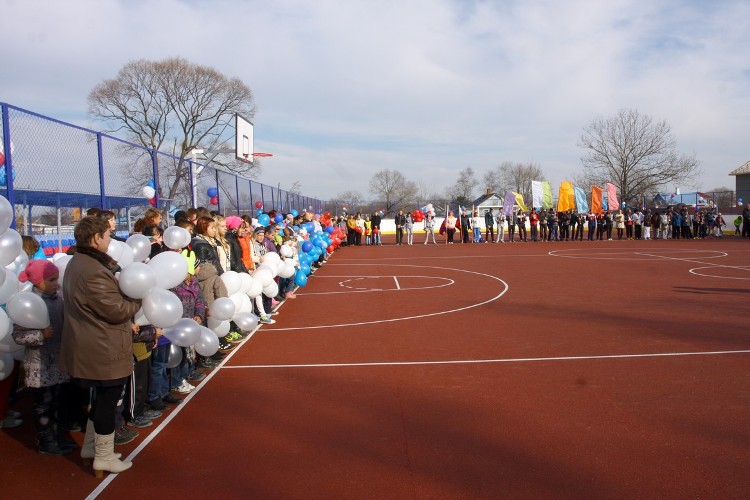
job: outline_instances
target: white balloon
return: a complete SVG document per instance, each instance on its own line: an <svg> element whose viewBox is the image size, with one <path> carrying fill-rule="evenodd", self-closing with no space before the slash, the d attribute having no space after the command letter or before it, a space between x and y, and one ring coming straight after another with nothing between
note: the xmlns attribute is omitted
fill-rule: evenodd
<svg viewBox="0 0 750 500"><path fill-rule="evenodd" d="M167 367L171 369L171 368L175 368L179 366L182 360L183 355L180 347L175 344L171 344L167 362Z"/></svg>
<svg viewBox="0 0 750 500"><path fill-rule="evenodd" d="M209 317L207 323L209 329L212 330L217 337L222 337L226 336L229 332L230 328L230 321L226 320L222 321L219 321Z"/></svg>
<svg viewBox="0 0 750 500"><path fill-rule="evenodd" d="M18 274L25 269L29 261L29 257L27 253L22 249L13 261L4 268Z"/></svg>
<svg viewBox="0 0 750 500"><path fill-rule="evenodd" d="M272 283L263 288L263 294L267 296L268 297L272 298L277 296L279 292L279 288L276 282L270 282Z"/></svg>
<svg viewBox="0 0 750 500"><path fill-rule="evenodd" d="M293 250L289 245L285 244L284 243L281 247L280 251L282 256L286 258L292 258L293 256Z"/></svg>
<svg viewBox="0 0 750 500"><path fill-rule="evenodd" d="M196 343L200 336L200 326L193 318L181 318L176 324L171 327L164 329L164 336L172 342L172 344L182 347L188 347Z"/></svg>
<svg viewBox="0 0 750 500"><path fill-rule="evenodd" d="M242 332L249 332L255 329L258 325L258 317L253 314L248 312L234 314L235 315L233 319Z"/></svg>
<svg viewBox="0 0 750 500"><path fill-rule="evenodd" d="M247 273L240 273L241 281L242 285L241 283L240 293L247 294L250 289L251 289L252 285L252 277Z"/></svg>
<svg viewBox="0 0 750 500"><path fill-rule="evenodd" d="M68 264L72 258L72 255L69 255L61 253L58 253L53 256L52 262L58 267L59 271L59 275L58 282L62 284L65 272L65 271Z"/></svg>
<svg viewBox="0 0 750 500"><path fill-rule="evenodd" d="M6 306L8 317L12 319L14 323L26 328L37 329L43 329L50 325L48 309L43 299L35 293L31 292L20 292L11 297Z"/></svg>
<svg viewBox="0 0 750 500"><path fill-rule="evenodd" d="M33 283L29 281L25 282L19 282L18 292L28 292L32 291L33 287Z"/></svg>
<svg viewBox="0 0 750 500"><path fill-rule="evenodd" d="M231 319L235 312L236 307L231 298L223 297L215 300L209 309L212 318L222 321ZM242 295L238 294L238 295L247 297L246 295Z"/></svg>
<svg viewBox="0 0 750 500"><path fill-rule="evenodd" d="M163 238L163 242L168 248L178 250L186 247L190 244L191 238L189 231L183 227L175 226L170 226L164 231Z"/></svg>
<svg viewBox="0 0 750 500"><path fill-rule="evenodd" d="M0 307L0 340L2 340L5 336L9 334L9 319L5 311Z"/></svg>
<svg viewBox="0 0 750 500"><path fill-rule="evenodd" d="M241 294L241 302L240 307L235 311L235 315L238 312L252 312L253 310L253 304L251 300L248 296L243 294L242 296Z"/></svg>
<svg viewBox="0 0 750 500"><path fill-rule="evenodd" d="M200 336L198 340L195 344L195 351L202 356L210 356L216 353L219 348L219 341L217 336L208 328L201 326L200 329Z"/></svg>
<svg viewBox="0 0 750 500"><path fill-rule="evenodd" d="M0 380L4 380L12 373L14 365L13 360L12 354L4 352L0 352L0 363L2 364L2 368L0 368Z"/></svg>
<svg viewBox="0 0 750 500"><path fill-rule="evenodd" d="M295 275L296 270L294 262L290 260L284 262L284 268L279 272L279 276L283 278L290 278Z"/></svg>
<svg viewBox="0 0 750 500"><path fill-rule="evenodd" d="M143 311L143 308L141 307L136 314L134 318L134 322L139 326L145 326L150 324Z"/></svg>
<svg viewBox="0 0 750 500"><path fill-rule="evenodd" d="M135 234L126 239L126 243L132 250L135 263L136 262L142 262L150 255L151 249L151 243L148 237L142 234Z"/></svg>
<svg viewBox="0 0 750 500"><path fill-rule="evenodd" d="M229 270L222 273L221 278L225 285L227 289L228 294L231 295L238 292L242 286L242 282L239 273Z"/></svg>
<svg viewBox="0 0 750 500"><path fill-rule="evenodd" d="M185 280L188 272L188 266L186 258L180 253L172 251L165 251L158 254L147 263L154 270L156 277L156 286L160 288L168 289L176 286Z"/></svg>
<svg viewBox="0 0 750 500"><path fill-rule="evenodd" d="M9 228L0 235L0 266L4 267L13 262L22 250L22 239L19 233L13 229Z"/></svg>
<svg viewBox="0 0 750 500"><path fill-rule="evenodd" d="M280 261L281 259L278 253L272 252L268 252L267 254L266 252L264 259L264 263L268 263L269 264L274 265Z"/></svg>
<svg viewBox="0 0 750 500"><path fill-rule="evenodd" d="M229 298L233 303L235 307L235 312L240 310L240 309L242 305L242 298L243 294L239 293L237 293L230 295ZM226 318L229 319L231 318Z"/></svg>
<svg viewBox="0 0 750 500"><path fill-rule="evenodd" d="M281 272L285 269L286 263L287 262L283 260L279 260L279 261L276 265L276 276L279 276Z"/></svg>
<svg viewBox="0 0 750 500"><path fill-rule="evenodd" d="M119 244L118 240L111 240L106 253L113 259L119 262L122 256L123 248Z"/></svg>
<svg viewBox="0 0 750 500"><path fill-rule="evenodd" d="M173 293L167 290L161 288L155 287L145 296L142 303L143 311L150 324L162 328L167 328L175 325L182 318L183 308L180 299Z"/></svg>
<svg viewBox="0 0 750 500"><path fill-rule="evenodd" d="M119 266L123 269L127 267L134 262L134 257L133 253L131 249L126 243L121 241L117 241L118 246L122 249L120 258L121 259L117 260Z"/></svg>
<svg viewBox="0 0 750 500"><path fill-rule="evenodd" d="M262 294L263 286L262 282L258 279L254 277L250 289L247 293L249 298L253 299L257 297Z"/></svg>
<svg viewBox="0 0 750 500"><path fill-rule="evenodd" d="M140 299L144 298L152 288L156 287L156 275L152 267L142 262L135 262L130 265L119 273L119 284L120 288L124 294L130 297Z"/></svg>
<svg viewBox="0 0 750 500"><path fill-rule="evenodd" d="M14 211L9 201L4 197L0 196L0 234L4 233L10 226L11 222L12 223Z"/></svg>
<svg viewBox="0 0 750 500"><path fill-rule="evenodd" d="M156 193L155 189L152 187L147 185L143 187L142 191L143 195L146 199L153 199Z"/></svg>
<svg viewBox="0 0 750 500"><path fill-rule="evenodd" d="M271 271L267 267L265 268L260 267L254 272L253 277L254 281L258 281L261 285L261 287L265 287L271 282L273 281L273 275Z"/></svg>
<svg viewBox="0 0 750 500"><path fill-rule="evenodd" d="M19 283L17 276L14 272L6 271L6 278L4 282L0 287L0 304L5 304L11 297L14 294L18 291Z"/></svg>
<svg viewBox="0 0 750 500"><path fill-rule="evenodd" d="M0 285L1 287L5 280L5 269L1 268L0 269Z"/></svg>
<svg viewBox="0 0 750 500"><path fill-rule="evenodd" d="M19 362L23 361L25 354L25 347L21 345L20 349L17 350L11 353L14 360L19 361Z"/></svg>
<svg viewBox="0 0 750 500"><path fill-rule="evenodd" d="M271 274L272 278L277 276L278 270L277 266L275 262L273 263L269 262L267 263L265 262L259 266L258 267L256 271L261 271L266 270ZM264 282L264 286L268 285Z"/></svg>

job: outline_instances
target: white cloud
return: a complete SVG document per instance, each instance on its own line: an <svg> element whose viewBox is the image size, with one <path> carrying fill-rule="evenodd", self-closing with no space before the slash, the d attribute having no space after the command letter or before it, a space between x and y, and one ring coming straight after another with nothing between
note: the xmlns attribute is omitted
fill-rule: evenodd
<svg viewBox="0 0 750 500"><path fill-rule="evenodd" d="M433 0L367 2L363 1L159 1L155 2L95 1L3 1L6 75L0 100L61 119L84 123L88 90L132 59L180 56L197 63L210 65L227 75L240 77L253 89L256 99L256 149L273 152L260 181L273 185L300 180L306 195L327 198L352 188L367 194L368 180L377 169L395 168L412 180L430 183L436 191L454 182L459 169L471 165L481 174L504 161L536 161L554 184L576 172L582 151L575 145L583 129L595 116L615 114L620 108L633 108L670 123L683 151L696 154L705 167L701 187L734 186L727 173L748 159L747 139L750 61L746 48L750 39L743 21L750 18L750 8L745 1L704 3L635 1L512 2Z"/></svg>

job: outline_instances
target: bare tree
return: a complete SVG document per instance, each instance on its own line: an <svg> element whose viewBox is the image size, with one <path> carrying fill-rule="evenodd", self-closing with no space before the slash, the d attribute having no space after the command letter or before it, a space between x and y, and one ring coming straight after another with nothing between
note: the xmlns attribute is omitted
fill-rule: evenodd
<svg viewBox="0 0 750 500"><path fill-rule="evenodd" d="M670 126L664 121L656 122L649 116L640 114L637 110L620 110L616 116L608 118L598 118L585 128L578 145L587 150L586 155L581 159L584 169L594 183L601 185L609 181L619 187L622 201L628 204L638 203L643 197L659 191L668 184L684 183L700 173L698 162L694 156L680 155L676 150L676 142L671 133Z"/></svg>
<svg viewBox="0 0 750 500"><path fill-rule="evenodd" d="M501 193L502 187L502 183L501 174L498 167L489 171L484 174L483 178L483 182L485 189L489 190L493 193Z"/></svg>
<svg viewBox="0 0 750 500"><path fill-rule="evenodd" d="M476 173L472 167L466 167L459 172L456 182L446 190L446 197L450 199L455 199L459 205L471 205L476 198L475 194L480 182L477 178Z"/></svg>
<svg viewBox="0 0 750 500"><path fill-rule="evenodd" d="M505 190L516 192L521 194L526 202L530 203L532 198L532 181L540 181L544 180L544 175L540 167L533 163L518 163L504 162L498 167L501 183Z"/></svg>
<svg viewBox="0 0 750 500"><path fill-rule="evenodd" d="M226 146L233 136L226 131L236 112L249 119L254 116L255 109L251 89L237 78L229 78L209 67L193 64L181 58L173 58L160 61L137 60L127 63L113 79L102 81L88 95L89 115L106 123L111 133L123 132L127 139L144 147L171 154L178 159L173 161L162 161L159 167L159 190L161 196L171 199L184 198L189 190L189 168L185 158L193 148L218 149ZM251 177L257 175L259 162L245 163L232 159L231 161L217 162L224 169ZM148 162L136 161L135 164L145 165L146 173L149 177ZM137 170L133 173L143 183L143 172Z"/></svg>
<svg viewBox="0 0 750 500"><path fill-rule="evenodd" d="M418 191L417 185L413 181L409 181L398 171L390 169L386 169L375 173L371 178L369 185L371 193L376 196L377 201L384 204L384 210L386 215L393 213L395 207L411 203L415 203Z"/></svg>
<svg viewBox="0 0 750 500"><path fill-rule="evenodd" d="M346 210L351 213L362 212L368 211L366 209L364 197L357 191L350 190L340 193L335 197L329 200L328 199L328 204L333 206L335 210L341 211L346 206Z"/></svg>
<svg viewBox="0 0 750 500"><path fill-rule="evenodd" d="M296 182L295 180L287 191L292 194L301 194L301 182L297 180Z"/></svg>

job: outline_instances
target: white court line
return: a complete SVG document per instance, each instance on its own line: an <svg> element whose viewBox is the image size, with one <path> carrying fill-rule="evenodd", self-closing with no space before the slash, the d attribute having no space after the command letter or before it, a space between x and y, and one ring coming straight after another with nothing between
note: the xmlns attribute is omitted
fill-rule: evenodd
<svg viewBox="0 0 750 500"><path fill-rule="evenodd" d="M634 354L577 356L548 357L532 358L510 358L475 360L420 361L400 362L373 362L351 363L305 364L261 365L226 366L222 369L257 369L280 368L317 368L350 367L391 366L449 365L464 364L509 363L523 362L554 361L594 360L609 359L645 358L668 357L695 356L734 354L749 354L750 350L735 350L731 351L716 351Z"/></svg>
<svg viewBox="0 0 750 500"><path fill-rule="evenodd" d="M160 433L182 410L193 397L196 394L220 371L236 352L258 332L262 325L259 324L252 332L232 349L228 355L224 357L217 367L212 370L201 383L182 400L183 402L172 409L166 417L124 460L131 461L153 440L157 437ZM107 477L85 498L88 500L92 500L98 497L115 478L119 475L115 473L109 473Z"/></svg>
<svg viewBox="0 0 750 500"><path fill-rule="evenodd" d="M397 278L396 276L393 276L394 281L395 281L397 291L401 289Z"/></svg>

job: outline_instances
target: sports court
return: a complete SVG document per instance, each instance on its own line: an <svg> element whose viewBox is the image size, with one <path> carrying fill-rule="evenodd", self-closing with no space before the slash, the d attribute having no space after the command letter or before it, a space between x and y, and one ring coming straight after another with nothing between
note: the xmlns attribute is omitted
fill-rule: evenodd
<svg viewBox="0 0 750 500"><path fill-rule="evenodd" d="M415 245L341 248L280 311L275 325L263 326L236 348L183 403L131 444L118 448L135 461L131 470L98 482L75 454L65 458L37 456L29 437L7 430L0 434L3 453L2 483L8 496L19 497L33 484L39 496L129 498L150 495L223 498L745 498L750 484L750 336L748 330L750 287L750 245L744 240L623 241L444 245L424 245L417 235Z"/></svg>

